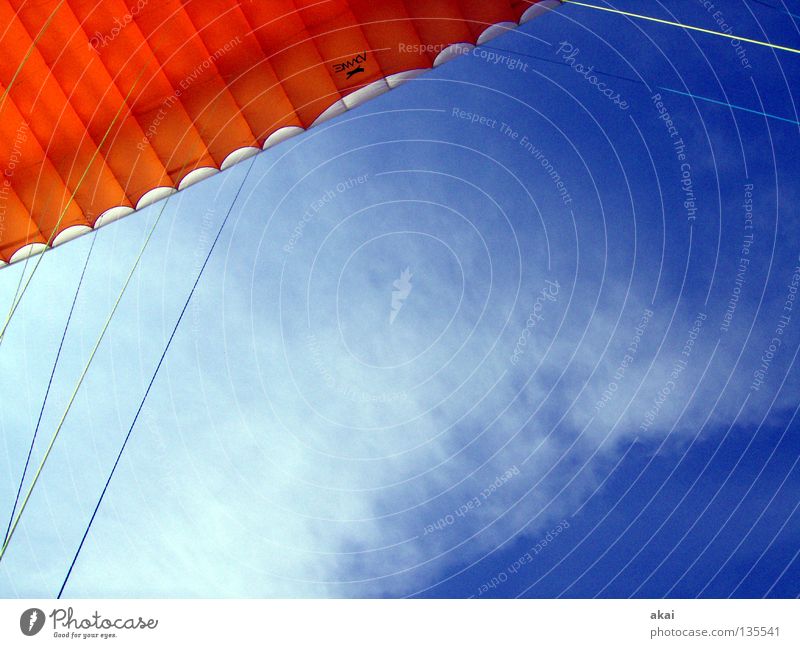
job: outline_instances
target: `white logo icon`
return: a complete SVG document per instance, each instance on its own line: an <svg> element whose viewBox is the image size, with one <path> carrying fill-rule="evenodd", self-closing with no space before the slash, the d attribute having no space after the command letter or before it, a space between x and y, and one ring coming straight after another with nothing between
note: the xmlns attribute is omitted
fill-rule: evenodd
<svg viewBox="0 0 800 648"><path fill-rule="evenodd" d="M401 274L399 279L395 280L393 284L390 319L390 324L393 324L400 310L401 310L413 287L410 280L413 275L407 267Z"/></svg>

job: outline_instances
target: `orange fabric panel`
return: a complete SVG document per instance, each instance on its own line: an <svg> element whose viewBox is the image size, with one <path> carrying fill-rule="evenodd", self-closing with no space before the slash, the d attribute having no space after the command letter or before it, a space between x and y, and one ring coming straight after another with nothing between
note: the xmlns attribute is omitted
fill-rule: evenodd
<svg viewBox="0 0 800 648"><path fill-rule="evenodd" d="M20 248L31 243L45 243L47 239L42 235L35 223L31 218L27 207L20 199L14 190L8 178L2 177L0 183L0 258L7 261Z"/></svg>
<svg viewBox="0 0 800 648"><path fill-rule="evenodd" d="M4 25L5 37L20 45L21 50L31 52L26 62L27 74L32 82L16 82L10 87L9 96L22 116L30 125L31 136L37 140L67 186L75 195L76 200L81 204L91 203L96 195L101 202L122 204L126 200L124 193L106 164L86 130L85 124L77 115L56 81L37 48L32 48L32 41L24 26L8 3L0 3L0 24ZM0 83L9 88L18 67L12 57L0 56Z"/></svg>
<svg viewBox="0 0 800 648"><path fill-rule="evenodd" d="M140 160L138 146L151 147L175 184L188 172L199 166L213 166L215 163L183 102L185 92L179 87L173 87L151 45L145 38L136 21L136 17L123 0L67 0L83 26L89 45L101 62L109 71L123 97L127 97L133 115L144 134L144 138L138 142L121 142L133 159ZM126 0L138 8L144 0ZM162 54L167 59L171 54L165 50ZM153 0L148 0L143 10L147 8Z"/></svg>
<svg viewBox="0 0 800 648"><path fill-rule="evenodd" d="M324 110L341 97L316 43L293 0L275 0L269 3L242 2L242 7L265 53L281 80L286 93L293 105L303 127L308 127Z"/></svg>
<svg viewBox="0 0 800 648"><path fill-rule="evenodd" d="M298 11L315 43L325 66L338 90L343 96L349 92L385 76L365 34L349 6L345 0L331 0L323 4L316 0L296 0Z"/></svg>
<svg viewBox="0 0 800 648"><path fill-rule="evenodd" d="M57 82L94 142L122 142L141 141L144 134L133 117L124 107L124 97L116 86L107 69L87 46L86 36L75 15L67 5L60 9L57 20L48 27L49 38L38 40L37 47ZM106 162L128 198L124 204L135 204L139 197L152 187L169 183L164 167L150 146L141 153L133 171L129 151L123 146L107 146L105 156ZM25 0L12 0L11 4L30 35L37 34L44 27L49 15ZM93 221L93 215L89 209L86 217ZM75 100L80 95L81 101Z"/></svg>
<svg viewBox="0 0 800 648"><path fill-rule="evenodd" d="M466 21L457 0L439 0L435 3L424 0L406 0L405 3L423 42L433 45L444 46L458 42L471 42L475 40L469 25Z"/></svg>
<svg viewBox="0 0 800 648"><path fill-rule="evenodd" d="M441 49L455 42L473 42L492 23L516 20L535 0L148 0L0 0L0 260L9 261L16 251L31 243L44 243L68 227L78 224L93 225L101 214L117 205L135 206L144 194L157 186L176 186L184 176L197 167L217 166L238 147L261 146L272 132L286 125L309 127L331 104L371 82L402 71L429 67Z"/></svg>
<svg viewBox="0 0 800 648"><path fill-rule="evenodd" d="M30 122L22 116L9 94L0 112L0 168L3 174L3 186L9 185L16 196L3 203L6 208L4 225L8 225L0 238L0 248L5 249L13 241L17 246L2 257L6 262L18 248L31 243L46 243L54 233L59 219L64 227L79 224L88 224L82 212L32 131ZM20 217L17 213L21 203L24 207L25 213ZM0 97L7 87L0 84Z"/></svg>
<svg viewBox="0 0 800 648"><path fill-rule="evenodd" d="M515 21L518 17L510 1L503 3L499 2L493 3L480 0L459 0L459 4L462 12L466 18L474 39L477 39L483 31L492 25L500 22Z"/></svg>
<svg viewBox="0 0 800 648"><path fill-rule="evenodd" d="M282 87L280 79L270 63L242 9L239 0L203 0L203 2L190 2L184 6L208 52L224 51L227 46L230 52L216 59L218 69L258 142L262 144L269 134L280 127L288 125L300 126L300 121L289 98ZM240 38L231 50L231 31ZM231 30L223 31L217 27L222 20Z"/></svg>
<svg viewBox="0 0 800 648"><path fill-rule="evenodd" d="M255 139L218 69L216 61L225 55L225 51L219 54L209 52L179 0L159 0L148 3L134 19L151 49L161 64L161 68L172 88L189 91L180 93L181 101L217 166L221 163L232 150L252 144ZM232 48L238 47L241 39L238 34L227 30ZM174 138L182 139L185 133L178 131L169 134Z"/></svg>
<svg viewBox="0 0 800 648"><path fill-rule="evenodd" d="M350 5L370 44L381 67L387 76L402 71L429 67L433 64L435 53L427 51L406 9L406 3L402 0L385 0L378 2L371 0L351 0Z"/></svg>

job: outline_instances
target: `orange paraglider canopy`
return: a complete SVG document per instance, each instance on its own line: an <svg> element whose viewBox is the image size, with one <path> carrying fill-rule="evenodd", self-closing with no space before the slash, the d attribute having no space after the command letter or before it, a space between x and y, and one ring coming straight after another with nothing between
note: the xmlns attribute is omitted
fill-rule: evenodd
<svg viewBox="0 0 800 648"><path fill-rule="evenodd" d="M0 264L11 262L124 215L320 121L338 114L447 58L450 44L480 42L558 3L553 0L273 0L0 0Z"/></svg>

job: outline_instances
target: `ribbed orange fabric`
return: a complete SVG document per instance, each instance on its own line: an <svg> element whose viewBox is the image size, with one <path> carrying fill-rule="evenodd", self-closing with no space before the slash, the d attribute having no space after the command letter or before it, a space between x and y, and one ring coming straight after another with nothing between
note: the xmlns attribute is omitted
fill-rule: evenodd
<svg viewBox="0 0 800 648"><path fill-rule="evenodd" d="M39 0L0 0L0 227L0 259L8 262L16 251L31 243L46 243L71 225L93 226L102 213L115 206L135 206L144 193L159 186L175 187L186 174L199 167L217 167L232 151L245 146L261 146L269 135L283 126L308 127L327 108L351 92L391 74L431 66L435 55L416 44L440 49L455 42L473 42L492 23L517 20L534 0Z"/></svg>

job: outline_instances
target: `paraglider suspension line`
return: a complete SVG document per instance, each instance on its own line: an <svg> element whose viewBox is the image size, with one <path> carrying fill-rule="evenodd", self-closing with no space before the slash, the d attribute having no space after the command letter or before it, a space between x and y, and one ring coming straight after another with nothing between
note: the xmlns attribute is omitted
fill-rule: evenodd
<svg viewBox="0 0 800 648"><path fill-rule="evenodd" d="M246 173L221 223L200 269L196 277L152 375L113 465L84 532L81 540L57 596L60 599L72 573L109 486L143 408L178 329L220 237L254 165L256 156L254 156Z"/></svg>
<svg viewBox="0 0 800 648"><path fill-rule="evenodd" d="M83 284L89 262L97 236L93 236L72 301L50 375L28 452L20 480L14 503L3 540L4 544L8 539L9 534L19 502L26 475L29 467L32 454L38 434L46 405L63 348L66 337L72 318L80 291Z"/></svg>

